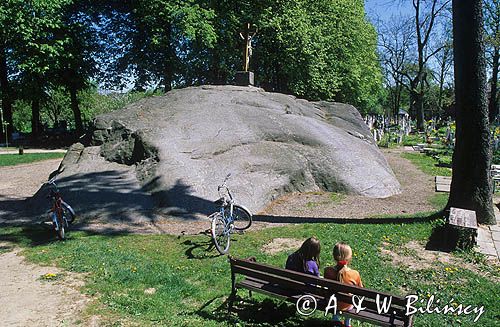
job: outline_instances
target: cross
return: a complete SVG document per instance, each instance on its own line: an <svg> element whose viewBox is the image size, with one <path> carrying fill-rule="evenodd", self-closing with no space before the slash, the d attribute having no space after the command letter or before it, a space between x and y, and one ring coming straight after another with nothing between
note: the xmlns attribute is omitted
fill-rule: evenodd
<svg viewBox="0 0 500 327"><path fill-rule="evenodd" d="M251 24L247 23L245 27L244 33L240 33L240 37L246 42L244 53L244 65L243 69L246 73L247 72L249 68L250 57L252 56L252 50L251 41L257 32L257 28L255 27L251 31Z"/></svg>

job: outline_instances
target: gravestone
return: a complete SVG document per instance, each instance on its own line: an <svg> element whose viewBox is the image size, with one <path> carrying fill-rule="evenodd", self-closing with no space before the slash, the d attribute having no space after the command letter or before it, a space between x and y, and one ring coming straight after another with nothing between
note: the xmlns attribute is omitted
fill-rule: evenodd
<svg viewBox="0 0 500 327"><path fill-rule="evenodd" d="M448 222L451 225L465 228L469 228L476 229L478 228L475 211L457 208L451 207Z"/></svg>

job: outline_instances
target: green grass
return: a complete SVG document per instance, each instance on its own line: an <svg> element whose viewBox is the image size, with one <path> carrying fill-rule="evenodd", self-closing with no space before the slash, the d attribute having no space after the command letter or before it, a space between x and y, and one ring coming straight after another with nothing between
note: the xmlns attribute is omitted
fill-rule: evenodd
<svg viewBox="0 0 500 327"><path fill-rule="evenodd" d="M56 152L58 153L26 153L22 155L16 154L0 154L0 166L11 166L15 165L28 163L45 160L52 159L60 158L64 157L65 153Z"/></svg>
<svg viewBox="0 0 500 327"><path fill-rule="evenodd" d="M451 176L453 171L449 168L443 167L439 167L435 166L437 161L431 157L425 155L420 153L410 153L406 152L401 154L402 157L409 160L425 173L434 176Z"/></svg>
<svg viewBox="0 0 500 327"><path fill-rule="evenodd" d="M425 137L424 135L416 134L409 134L411 135L407 135L403 136L403 145L408 146L416 146L414 145L425 143Z"/></svg>
<svg viewBox="0 0 500 327"><path fill-rule="evenodd" d="M449 195L449 193L441 192L439 193L437 193L433 194L433 196L429 198L429 201L433 206L436 210L442 210L446 205L448 201Z"/></svg>
<svg viewBox="0 0 500 327"><path fill-rule="evenodd" d="M330 200L334 203L336 204L340 204L346 197L347 196L343 193L341 193L331 192L329 195Z"/></svg>
<svg viewBox="0 0 500 327"><path fill-rule="evenodd" d="M8 240L26 248L23 254L31 261L42 265L53 264L70 271L85 273L86 284L82 292L98 297L99 305L90 307L90 314L113 317L113 323L118 326L132 322L144 326L281 326L326 325L330 319L319 313L307 318L296 315L294 306L256 294L250 302L246 291L238 292L247 301L236 304L235 313L227 315L224 302L229 294L231 282L229 264L226 257L216 255L216 251L209 248L211 243L208 235L186 236L150 235L91 235L75 231L66 242L55 241L51 231L30 229L11 228L0 230L0 240ZM396 224L390 221L386 224L305 224L265 229L234 236L231 245L231 254L238 257L256 256L257 261L283 267L288 253L283 251L273 255L263 254L261 247L278 237L304 239L314 234L322 241L321 268L332 264L331 249L336 242L342 240L350 244L354 251L352 267L360 271L364 284L369 288L402 295L415 294L425 297L429 294L434 294L442 301L485 306L486 311L480 321L482 326L493 326L500 312L496 303L500 295L499 286L491 278L500 278L499 271L478 262L477 268L490 276L486 277L463 268L437 263L431 268L422 269L415 272L392 264L389 258L380 252L381 245L396 250L411 240L425 242L432 232L433 222ZM471 325L471 316L416 315L415 326L442 326L461 325ZM473 255L461 254L469 260L480 262ZM149 288L156 288L155 294L147 294L143 291Z"/></svg>

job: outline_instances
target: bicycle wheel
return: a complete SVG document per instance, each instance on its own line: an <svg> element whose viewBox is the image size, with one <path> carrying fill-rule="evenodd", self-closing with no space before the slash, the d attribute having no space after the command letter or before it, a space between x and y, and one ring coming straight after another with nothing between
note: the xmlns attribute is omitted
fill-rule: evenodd
<svg viewBox="0 0 500 327"><path fill-rule="evenodd" d="M230 226L226 222L220 213L217 214L212 221L211 232L213 241L215 246L217 250L220 254L225 254L228 252L230 244Z"/></svg>
<svg viewBox="0 0 500 327"><path fill-rule="evenodd" d="M251 226L252 222L252 216L250 212L245 208L241 206L237 205L233 205L233 210L234 228L237 230L243 230L247 229Z"/></svg>
<svg viewBox="0 0 500 327"><path fill-rule="evenodd" d="M61 205L63 212L63 214L66 218L68 224L72 224L76 216L74 211L70 205L63 201L61 201Z"/></svg>
<svg viewBox="0 0 500 327"><path fill-rule="evenodd" d="M59 240L64 240L66 235L65 230L67 224L64 220L63 217L58 217L58 225L56 229L57 236Z"/></svg>

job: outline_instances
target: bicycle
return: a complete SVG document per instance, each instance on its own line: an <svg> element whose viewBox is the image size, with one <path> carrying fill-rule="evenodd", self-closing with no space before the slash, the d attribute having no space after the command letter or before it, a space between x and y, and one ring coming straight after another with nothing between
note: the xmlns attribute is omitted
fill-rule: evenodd
<svg viewBox="0 0 500 327"><path fill-rule="evenodd" d="M228 252L230 244L230 237L234 230L241 231L248 229L252 223L252 215L248 209L243 206L236 204L229 188L226 183L231 174L228 174L221 185L218 186L219 199L213 202L221 208L209 216L211 220L211 234L215 247L220 254L225 254Z"/></svg>
<svg viewBox="0 0 500 327"><path fill-rule="evenodd" d="M50 193L46 196L52 201L51 208L46 212L51 220L56 233L59 240L64 240L66 237L66 231L74 220L76 216L74 211L72 207L67 203L63 200L58 188L55 182L55 177L45 183L51 186Z"/></svg>

